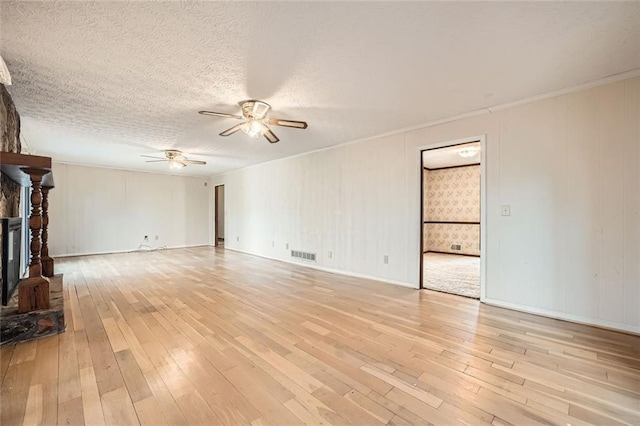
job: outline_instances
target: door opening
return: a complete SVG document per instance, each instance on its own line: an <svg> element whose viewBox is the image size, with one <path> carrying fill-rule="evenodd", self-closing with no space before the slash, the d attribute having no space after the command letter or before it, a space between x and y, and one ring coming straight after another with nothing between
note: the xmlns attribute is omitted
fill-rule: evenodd
<svg viewBox="0 0 640 426"><path fill-rule="evenodd" d="M449 293L483 300L483 235L483 159L484 139L473 138L444 144L421 150L421 229L420 288Z"/></svg>
<svg viewBox="0 0 640 426"><path fill-rule="evenodd" d="M224 247L225 223L225 214L224 191L224 185L219 185L214 188L215 207L214 242L214 246L218 247L220 246Z"/></svg>

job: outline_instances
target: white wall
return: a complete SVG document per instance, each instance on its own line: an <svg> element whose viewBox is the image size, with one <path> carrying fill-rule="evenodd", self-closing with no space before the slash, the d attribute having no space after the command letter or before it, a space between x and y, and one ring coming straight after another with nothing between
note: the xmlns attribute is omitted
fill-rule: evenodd
<svg viewBox="0 0 640 426"><path fill-rule="evenodd" d="M318 253L317 266L418 287L420 246L420 147L486 133L487 201L487 267L486 302L573 320L640 332L640 78L635 78L448 123L352 144L247 168L211 179L216 184L225 183L227 219L225 245L230 248L288 261L292 259L284 246ZM500 205L511 204L512 216L500 216ZM383 255L389 255L390 264L383 264Z"/></svg>
<svg viewBox="0 0 640 426"><path fill-rule="evenodd" d="M54 163L53 170L56 186L50 193L49 249L52 256L61 255L127 251L137 249L146 234L149 238L148 246L156 247L164 246L173 247L209 244L211 235L209 215L211 193L207 178L186 177L175 175L149 173Z"/></svg>

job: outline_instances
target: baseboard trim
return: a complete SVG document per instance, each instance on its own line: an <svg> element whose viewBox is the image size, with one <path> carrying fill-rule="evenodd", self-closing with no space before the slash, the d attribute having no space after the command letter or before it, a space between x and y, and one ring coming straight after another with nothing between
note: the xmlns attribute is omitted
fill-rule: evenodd
<svg viewBox="0 0 640 426"><path fill-rule="evenodd" d="M150 250L141 250L137 249L127 250L119 250L105 251L93 252L79 253L57 254L52 254L51 257L55 259L58 258L74 257L99 255L114 254L130 253L137 252L143 252L156 251L161 248ZM162 250L166 250L186 248L202 247L209 246L214 247L210 244L198 244L196 245L186 245L168 246L165 248L160 249Z"/></svg>
<svg viewBox="0 0 640 426"><path fill-rule="evenodd" d="M413 284L400 281L390 280L378 277L362 274L337 269L327 268L322 266L292 261L268 256L248 251L235 248L225 247L226 250L228 250L276 261L307 268L318 270L325 272L352 277L370 280L409 288L414 289L419 289Z"/></svg>
<svg viewBox="0 0 640 426"><path fill-rule="evenodd" d="M627 333L627 334L640 335L640 327L636 327L625 324L604 320L594 319L587 317L550 310L522 305L489 298L485 298L483 302L489 305L500 307L522 312L529 313L545 317L599 328L611 331Z"/></svg>

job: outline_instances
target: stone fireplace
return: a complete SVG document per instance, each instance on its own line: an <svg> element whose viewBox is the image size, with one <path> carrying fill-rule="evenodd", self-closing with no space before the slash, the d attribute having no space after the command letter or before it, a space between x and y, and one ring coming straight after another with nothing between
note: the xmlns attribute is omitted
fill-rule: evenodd
<svg viewBox="0 0 640 426"><path fill-rule="evenodd" d="M0 84L1 143L0 150L0 175L2 190L0 194L0 216L7 219L7 223L15 222L20 214L20 196L22 187L29 188L29 197L22 198L22 203L28 203L30 214L24 214L21 220L22 232L30 232L29 250L21 250L20 256L29 256L28 274L19 281L16 294L9 298L8 292L2 296L8 303L0 308L0 345L15 343L61 332L65 329L62 283L62 275L54 275L54 261L48 254L48 193L54 187L51 169L51 158L21 154L20 133L20 119L10 95L4 86ZM5 227L5 231L0 235L1 239L12 238L7 232L10 228ZM17 255L8 249L2 252L2 256ZM11 250L21 246L11 245ZM18 270L20 276L24 271Z"/></svg>

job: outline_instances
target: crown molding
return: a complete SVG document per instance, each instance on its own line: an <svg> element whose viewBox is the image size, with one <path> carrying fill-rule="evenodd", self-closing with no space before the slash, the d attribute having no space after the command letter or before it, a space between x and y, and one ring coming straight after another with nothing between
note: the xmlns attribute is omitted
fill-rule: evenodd
<svg viewBox="0 0 640 426"><path fill-rule="evenodd" d="M480 109L413 126L406 127L388 132L354 140L286 157L251 165L219 174L210 175L211 178L219 177L256 167L291 159L367 141L387 137L403 134L465 119L493 113L506 109L560 96L623 80L640 76L640 68L603 77L584 83L533 96L528 97L515 101L484 107Z"/></svg>

